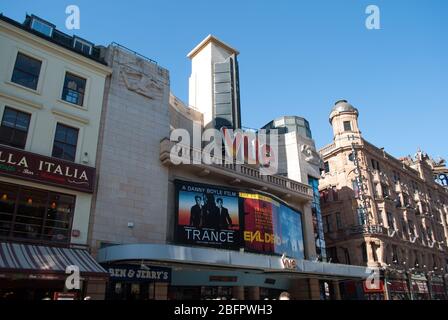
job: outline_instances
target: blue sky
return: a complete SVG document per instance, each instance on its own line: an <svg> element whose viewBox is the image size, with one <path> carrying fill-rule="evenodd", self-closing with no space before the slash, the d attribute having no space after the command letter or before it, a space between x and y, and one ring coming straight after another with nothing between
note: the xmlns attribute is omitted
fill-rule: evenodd
<svg viewBox="0 0 448 320"><path fill-rule="evenodd" d="M16 20L23 21L26 12L35 14L56 24L59 29L71 34L65 27L65 6L72 4L78 5L81 11L81 28L74 33L98 44L106 45L115 41L155 60L170 71L172 92L184 101L188 102L188 79L190 72L190 62L185 55L210 32L239 50L242 120L245 127L258 128L280 115L299 115L308 119L318 148L332 141L332 134L327 117L334 102L339 99L346 99L360 110L360 126L365 138L397 157L414 153L420 147L431 155L448 158L447 142L448 96L448 0L341 0L275 1L235 0L221 1L201 0L179 1L86 1L82 0L58 1L3 0L0 5L0 11ZM365 25L365 9L370 3L380 7L381 30L366 30Z"/></svg>

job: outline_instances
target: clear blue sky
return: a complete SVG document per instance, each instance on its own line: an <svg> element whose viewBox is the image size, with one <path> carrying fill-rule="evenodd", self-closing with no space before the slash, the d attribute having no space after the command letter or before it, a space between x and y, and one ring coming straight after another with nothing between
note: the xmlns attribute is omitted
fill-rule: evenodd
<svg viewBox="0 0 448 320"><path fill-rule="evenodd" d="M0 9L5 15L22 22L26 12L35 14L56 24L58 28L71 34L65 27L65 6L72 4L79 5L81 12L81 28L76 34L98 44L106 45L114 41L133 49L155 60L170 71L172 92L184 101L188 101L188 79L190 72L190 62L185 55L210 32L239 50L241 100L243 126L257 128L280 115L299 115L308 119L318 148L331 142L332 136L327 117L334 102L342 98L346 99L360 110L360 126L366 139L397 157L414 153L419 146L431 155L448 158L447 142L448 102L448 0L359 0L257 1L253 0L125 1L87 1L81 0L57 1L1 0ZM378 5L381 11L381 30L367 30L364 23L367 16L364 11L368 4Z"/></svg>

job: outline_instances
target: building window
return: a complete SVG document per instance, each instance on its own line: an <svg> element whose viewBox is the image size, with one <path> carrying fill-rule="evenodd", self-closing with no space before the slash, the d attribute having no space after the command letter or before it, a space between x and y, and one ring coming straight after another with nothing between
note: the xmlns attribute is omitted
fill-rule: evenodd
<svg viewBox="0 0 448 320"><path fill-rule="evenodd" d="M430 227L427 227L427 230L428 240L432 242L433 240L433 235L432 231Z"/></svg>
<svg viewBox="0 0 448 320"><path fill-rule="evenodd" d="M342 218L341 220L341 215L338 211L335 215L336 219L336 225L338 230L342 230L343 229Z"/></svg>
<svg viewBox="0 0 448 320"><path fill-rule="evenodd" d="M422 243L422 244L426 244L426 240L427 240L425 237L426 231L425 233L425 229L422 224L421 226L420 224L420 239Z"/></svg>
<svg viewBox="0 0 448 320"><path fill-rule="evenodd" d="M359 188L358 184L356 180L352 180L352 186L354 193L354 197L357 198L359 197Z"/></svg>
<svg viewBox="0 0 448 320"><path fill-rule="evenodd" d="M372 168L375 170L381 171L380 170L380 165L378 161L374 159L371 159Z"/></svg>
<svg viewBox="0 0 448 320"><path fill-rule="evenodd" d="M0 237L5 238L24 239L38 242L43 241L65 243L70 243L70 232L75 204L75 197L73 196L13 185L0 183Z"/></svg>
<svg viewBox="0 0 448 320"><path fill-rule="evenodd" d="M414 193L418 193L419 190L418 185L415 181L411 181L411 185L414 192Z"/></svg>
<svg viewBox="0 0 448 320"><path fill-rule="evenodd" d="M400 196L399 196L394 200L396 208L402 208L403 206L403 204L402 204Z"/></svg>
<svg viewBox="0 0 448 320"><path fill-rule="evenodd" d="M337 190L335 186L331 187L332 200L334 201L338 201L339 200L338 198L338 194Z"/></svg>
<svg viewBox="0 0 448 320"><path fill-rule="evenodd" d="M37 88L38 82L41 66L41 61L30 57L19 52L16 59L11 81L18 84L31 89L36 90Z"/></svg>
<svg viewBox="0 0 448 320"><path fill-rule="evenodd" d="M51 37L55 26L41 19L34 16L33 15L31 25L31 29L36 31L49 37Z"/></svg>
<svg viewBox="0 0 448 320"><path fill-rule="evenodd" d="M52 156L58 158L73 161L75 160L77 143L78 137L78 131L80 130L58 123L57 126L56 131L53 148Z"/></svg>
<svg viewBox="0 0 448 320"><path fill-rule="evenodd" d="M376 244L372 242L371 244L372 254L374 262L378 262L378 257L377 252L378 248Z"/></svg>
<svg viewBox="0 0 448 320"><path fill-rule="evenodd" d="M407 236L408 234L408 230L407 225L404 219L401 219L402 231L404 236Z"/></svg>
<svg viewBox="0 0 448 320"><path fill-rule="evenodd" d="M345 121L343 122L344 130L345 131L352 131L351 125L350 121Z"/></svg>
<svg viewBox="0 0 448 320"><path fill-rule="evenodd" d="M411 207L409 206L411 205L409 196L405 193L401 194L403 195L403 206L407 207Z"/></svg>
<svg viewBox="0 0 448 320"><path fill-rule="evenodd" d="M327 161L325 162L324 163L324 171L325 173L329 173L330 171L329 162Z"/></svg>
<svg viewBox="0 0 448 320"><path fill-rule="evenodd" d="M400 181L400 173L395 171L393 171L393 179L395 183L399 183Z"/></svg>
<svg viewBox="0 0 448 320"><path fill-rule="evenodd" d="M399 263L398 253L398 249L396 245L393 245L392 248L392 260L393 260L392 262L397 264L398 263Z"/></svg>
<svg viewBox="0 0 448 320"><path fill-rule="evenodd" d="M383 211L379 211L377 215L378 224L381 226L383 226Z"/></svg>
<svg viewBox="0 0 448 320"><path fill-rule="evenodd" d="M351 152L350 154L349 152L348 159L349 161L354 162L355 158L353 157L355 157L353 152Z"/></svg>
<svg viewBox="0 0 448 320"><path fill-rule="evenodd" d="M8 107L5 107L1 124L0 131L0 143L14 147L24 149L26 143L29 126L31 115Z"/></svg>
<svg viewBox="0 0 448 320"><path fill-rule="evenodd" d="M334 263L339 263L338 255L337 252L337 248L335 247L330 247L332 248L328 248L328 253L330 260Z"/></svg>
<svg viewBox="0 0 448 320"><path fill-rule="evenodd" d="M331 217L332 216L328 215L323 217L323 225L324 233L332 232Z"/></svg>
<svg viewBox="0 0 448 320"><path fill-rule="evenodd" d="M366 221L366 216L365 209L361 208L357 208L357 215L358 221L358 225L365 225Z"/></svg>
<svg viewBox="0 0 448 320"><path fill-rule="evenodd" d="M367 249L366 243L364 243L366 242L362 243L361 247L362 259L363 262L366 263L368 262Z"/></svg>
<svg viewBox="0 0 448 320"><path fill-rule="evenodd" d="M389 197L389 189L387 185L383 183L381 185L383 198Z"/></svg>
<svg viewBox="0 0 448 320"><path fill-rule="evenodd" d="M391 212L387 212L386 214L387 216L388 228L391 229L395 230L394 218L392 213Z"/></svg>
<svg viewBox="0 0 448 320"><path fill-rule="evenodd" d="M85 40L75 37L74 39L73 46L75 49L87 55L90 55L92 51L93 45L93 44Z"/></svg>
<svg viewBox="0 0 448 320"><path fill-rule="evenodd" d="M310 128L309 122L306 120L304 121L305 123L306 136L311 139L312 139L312 134Z"/></svg>
<svg viewBox="0 0 448 320"><path fill-rule="evenodd" d="M412 220L408 220L409 230L410 235L415 236L416 236L416 234L414 224Z"/></svg>
<svg viewBox="0 0 448 320"><path fill-rule="evenodd" d="M344 248L344 253L345 263L347 264L351 264L349 250L346 248Z"/></svg>
<svg viewBox="0 0 448 320"><path fill-rule="evenodd" d="M81 106L83 105L84 98L86 85L86 79L84 79L68 72L67 71L64 82L64 86L62 95L62 99L68 102Z"/></svg>

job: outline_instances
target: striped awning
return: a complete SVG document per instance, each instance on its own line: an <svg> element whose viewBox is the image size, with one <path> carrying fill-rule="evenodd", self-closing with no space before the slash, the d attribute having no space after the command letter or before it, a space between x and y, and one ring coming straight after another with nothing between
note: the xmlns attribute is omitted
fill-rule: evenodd
<svg viewBox="0 0 448 320"><path fill-rule="evenodd" d="M72 265L78 266L81 274L88 275L104 276L108 274L106 270L100 266L86 250L80 249L63 248L37 245L24 244L5 242L0 242L0 272L14 272L47 273L51 272L60 273L65 273L66 267Z"/></svg>

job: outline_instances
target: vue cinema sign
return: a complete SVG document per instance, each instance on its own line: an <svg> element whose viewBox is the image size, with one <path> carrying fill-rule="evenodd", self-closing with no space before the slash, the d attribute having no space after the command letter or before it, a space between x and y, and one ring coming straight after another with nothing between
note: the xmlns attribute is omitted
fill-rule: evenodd
<svg viewBox="0 0 448 320"><path fill-rule="evenodd" d="M0 145L0 174L6 176L52 185L85 192L92 193L94 189L95 168L74 163L50 157L43 156L28 152Z"/></svg>

